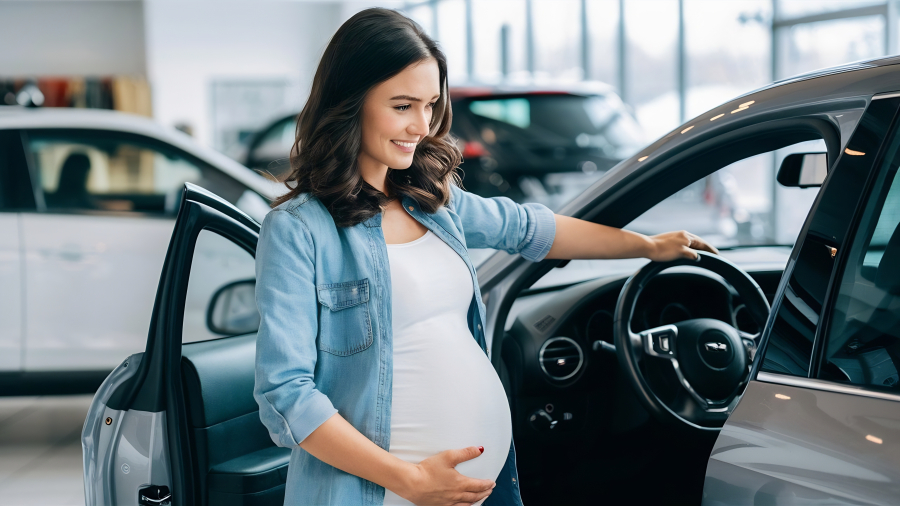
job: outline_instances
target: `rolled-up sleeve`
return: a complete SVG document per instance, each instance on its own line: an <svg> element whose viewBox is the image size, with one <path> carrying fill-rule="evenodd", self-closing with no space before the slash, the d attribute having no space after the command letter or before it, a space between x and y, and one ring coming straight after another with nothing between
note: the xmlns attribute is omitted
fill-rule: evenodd
<svg viewBox="0 0 900 506"><path fill-rule="evenodd" d="M526 259L534 262L542 260L552 248L556 230L554 213L544 205L535 203L518 204L506 197L485 198L465 191L451 184L451 202L454 210L461 220L466 242L468 248L488 248L504 250L511 254L519 253Z"/></svg>
<svg viewBox="0 0 900 506"><path fill-rule="evenodd" d="M254 396L260 408L260 418L276 445L287 447L296 446L337 411L328 397L316 388L314 374L317 358L316 338L318 325L316 293L314 279L314 253L311 235L302 220L285 210L277 209L267 214L262 224L256 255L256 300L261 319L257 340Z"/></svg>

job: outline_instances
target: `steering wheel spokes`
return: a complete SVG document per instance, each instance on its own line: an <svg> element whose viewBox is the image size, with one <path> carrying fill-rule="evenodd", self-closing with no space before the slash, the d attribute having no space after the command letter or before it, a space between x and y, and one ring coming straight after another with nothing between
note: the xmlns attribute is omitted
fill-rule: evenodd
<svg viewBox="0 0 900 506"><path fill-rule="evenodd" d="M676 408L676 414L689 419L701 418L706 421L711 413L729 413L740 387L749 368L747 364L745 345L736 329L717 320L707 319L697 319L650 329L639 333L645 355L669 360L681 386L697 406L687 406L684 398ZM700 371L685 372L679 362L679 351L684 354L687 364ZM713 385L713 388L699 388L703 393L694 388L688 376L692 377L703 385ZM724 391L720 385L734 384L736 378L739 387ZM685 327L679 339L679 326ZM695 360L699 354L700 361Z"/></svg>
<svg viewBox="0 0 900 506"><path fill-rule="evenodd" d="M665 325L644 331L638 334L642 342L644 353L654 357L675 359L675 341L677 337L678 328L674 325Z"/></svg>
<svg viewBox="0 0 900 506"><path fill-rule="evenodd" d="M737 404L747 380L760 335L742 332L725 322L710 318L697 318L645 330L636 334L631 331L631 321L637 300L650 278L667 268L687 264L686 260L667 263L651 262L632 276L623 288L617 305L614 332L619 361L643 405L656 417L665 421L678 421L700 430L718 430ZM720 257L701 252L699 263L691 260L690 264L704 268L720 275L738 292L759 328L763 328L769 311L769 305L762 292L753 280L741 269ZM656 394L644 376L641 363L644 356L664 359L670 363L681 387L673 400L664 403Z"/></svg>

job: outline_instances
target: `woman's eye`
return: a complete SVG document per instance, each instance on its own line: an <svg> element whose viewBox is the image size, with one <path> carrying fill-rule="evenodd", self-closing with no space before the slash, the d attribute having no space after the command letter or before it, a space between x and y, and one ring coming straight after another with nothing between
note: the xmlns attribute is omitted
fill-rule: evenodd
<svg viewBox="0 0 900 506"><path fill-rule="evenodd" d="M408 104L404 105L401 105L394 108L400 111L404 111L408 109L409 109L410 105Z"/></svg>
<svg viewBox="0 0 900 506"><path fill-rule="evenodd" d="M436 102L432 102L428 104L429 108L434 108L434 107L436 104Z"/></svg>

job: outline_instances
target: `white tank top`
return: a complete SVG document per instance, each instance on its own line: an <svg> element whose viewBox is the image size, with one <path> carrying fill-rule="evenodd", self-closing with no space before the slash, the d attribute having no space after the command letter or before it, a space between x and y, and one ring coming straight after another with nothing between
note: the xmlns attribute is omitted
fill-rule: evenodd
<svg viewBox="0 0 900 506"><path fill-rule="evenodd" d="M444 450L483 445L484 453L475 459L461 463L456 468L462 475L482 479L496 480L507 458L511 442L511 416L505 391L491 363L468 329L467 315L474 291L471 274L461 257L442 240L429 231L423 237L408 243L387 245L392 280L393 372L390 453L407 462L417 463ZM386 489L384 504L390 506L413 504Z"/></svg>

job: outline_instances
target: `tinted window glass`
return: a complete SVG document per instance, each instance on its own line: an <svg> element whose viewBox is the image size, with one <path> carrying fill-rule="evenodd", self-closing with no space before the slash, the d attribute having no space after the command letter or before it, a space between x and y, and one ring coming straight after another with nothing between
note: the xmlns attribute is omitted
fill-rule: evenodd
<svg viewBox="0 0 900 506"><path fill-rule="evenodd" d="M900 136L895 136L863 214L846 262L835 301L825 345L823 365L819 374L821 378L880 388L896 389L900 388L900 298L900 226L900 178L896 177L899 159Z"/></svg>
<svg viewBox="0 0 900 506"><path fill-rule="evenodd" d="M27 134L28 144L35 166L34 172L39 181L47 208L51 210L82 210L174 214L180 201L181 190L185 182L196 183L234 203L241 197L244 187L236 181L217 170L194 161L166 146L135 136L125 136L104 132L34 132Z"/></svg>
<svg viewBox="0 0 900 506"><path fill-rule="evenodd" d="M776 305L776 317L766 345L761 371L800 376L809 376L814 341L835 263L835 256L845 243L845 238L875 158L900 103L899 99L886 99L872 102L863 116L846 149L822 190L819 200L814 206L802 244L796 255L793 269L781 299Z"/></svg>

